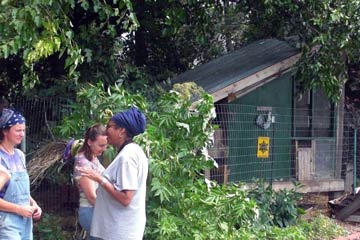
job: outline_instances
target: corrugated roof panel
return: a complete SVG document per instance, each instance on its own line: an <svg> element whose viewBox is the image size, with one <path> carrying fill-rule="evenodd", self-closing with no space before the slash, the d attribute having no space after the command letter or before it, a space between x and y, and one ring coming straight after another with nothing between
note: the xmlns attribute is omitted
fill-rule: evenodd
<svg viewBox="0 0 360 240"><path fill-rule="evenodd" d="M184 73L172 79L172 83L194 82L205 89L207 92L212 93L251 75L292 56L298 53L298 51L287 43L276 39L267 39L263 40L260 40L246 46L238 50L210 61Z"/></svg>

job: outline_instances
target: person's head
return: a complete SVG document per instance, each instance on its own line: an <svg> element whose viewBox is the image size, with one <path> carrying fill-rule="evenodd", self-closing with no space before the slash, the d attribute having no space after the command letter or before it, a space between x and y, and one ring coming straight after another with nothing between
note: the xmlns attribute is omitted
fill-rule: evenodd
<svg viewBox="0 0 360 240"><path fill-rule="evenodd" d="M105 126L104 126L100 124L95 124L87 129L85 136L84 143L79 152L83 152L86 158L91 161L92 160L94 156L99 156L106 150L107 144L107 139L106 130Z"/></svg>
<svg viewBox="0 0 360 240"><path fill-rule="evenodd" d="M107 125L107 129L108 143L116 147L119 148L128 140L131 140L133 137L142 133L145 131L146 123L146 118L144 114L140 110L135 107L131 107L131 108L125 111L119 112L112 116Z"/></svg>
<svg viewBox="0 0 360 240"><path fill-rule="evenodd" d="M25 135L25 118L19 113L11 109L7 108L2 108L0 112L0 142L6 141L14 146L20 144L22 140Z"/></svg>

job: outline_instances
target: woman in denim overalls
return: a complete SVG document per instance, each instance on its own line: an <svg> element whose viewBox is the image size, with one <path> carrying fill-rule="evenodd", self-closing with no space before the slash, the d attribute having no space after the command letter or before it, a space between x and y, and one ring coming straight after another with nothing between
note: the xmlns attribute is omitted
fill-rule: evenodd
<svg viewBox="0 0 360 240"><path fill-rule="evenodd" d="M25 156L20 150L15 148L16 145L20 144L24 136L25 130L25 120L22 115L7 108L0 109L0 240L33 240L32 227L32 219L36 220L40 219L42 211L30 195L30 189L29 178L25 164Z"/></svg>

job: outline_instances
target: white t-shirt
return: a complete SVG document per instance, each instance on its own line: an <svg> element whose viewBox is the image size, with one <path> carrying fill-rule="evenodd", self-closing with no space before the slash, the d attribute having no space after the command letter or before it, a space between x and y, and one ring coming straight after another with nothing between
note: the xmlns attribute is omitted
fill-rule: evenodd
<svg viewBox="0 0 360 240"><path fill-rule="evenodd" d="M106 169L103 174L114 186L116 190L120 191L125 190L135 190L133 198L129 206L125 207L115 199L100 186L97 193L97 198L94 210L91 228L91 236L107 240L137 239L139 240L143 238L146 220L145 200L146 196L146 181L148 173L148 160L144 152L139 145L133 143L129 143L120 151L116 157Z"/></svg>

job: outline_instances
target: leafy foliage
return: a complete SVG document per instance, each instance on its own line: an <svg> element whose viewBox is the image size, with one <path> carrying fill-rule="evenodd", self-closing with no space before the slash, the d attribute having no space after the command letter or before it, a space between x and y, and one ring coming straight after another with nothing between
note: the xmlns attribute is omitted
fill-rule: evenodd
<svg viewBox="0 0 360 240"><path fill-rule="evenodd" d="M115 85L115 86L108 88L108 91L104 91L105 88L101 82L97 84L82 88L78 93L76 102L70 105L69 106L71 114L63 119L64 124L56 128L56 135L67 138L70 136L78 139L83 138L83 134L88 127L95 123L101 123L105 124L114 113L126 109L131 106L134 105L144 110L147 108L144 100L141 95L131 94L123 89Z"/></svg>
<svg viewBox="0 0 360 240"><path fill-rule="evenodd" d="M132 10L132 5L129 0L115 1L117 0L107 2L101 1L75 1L71 0L59 1L4 1L1 2L0 15L0 58L7 58L12 55L17 55L22 57L25 65L23 83L28 88L32 88L39 83L39 79L36 73L36 64L41 60L57 54L60 59L64 56L63 64L63 68L67 69L69 76L76 79L75 69L86 60L91 60L91 50L83 48L81 41L92 35L91 31L85 36L81 34L85 29L80 24L86 14L92 16L87 19L86 25L93 29L97 29L97 32L107 36L111 39L117 36L115 26L120 26L127 31L132 31L137 28L138 24L137 20ZM74 18L74 16L79 16L79 18Z"/></svg>
<svg viewBox="0 0 360 240"><path fill-rule="evenodd" d="M295 224L300 214L304 213L302 209L297 207L297 202L301 199L301 195L299 192L299 188L302 186L294 182L294 188L290 190L284 190L274 191L270 185L266 186L265 182L259 180L255 182L255 186L249 191L249 197L255 199L260 209L260 221L264 224L268 224L277 226L282 227L288 227Z"/></svg>
<svg viewBox="0 0 360 240"><path fill-rule="evenodd" d="M336 237L344 235L346 233L344 229L335 222L335 220L329 218L323 215L319 215L311 219L311 220L309 224L303 223L303 224L305 231L309 233L309 239L326 239L330 240L331 239L335 239Z"/></svg>
<svg viewBox="0 0 360 240"><path fill-rule="evenodd" d="M259 232L257 239L282 240L328 240L335 239L346 234L345 230L340 226L332 219L326 216L320 214L309 220L299 219L296 224L285 228L278 227L276 226L266 231ZM245 238L238 238L241 239L247 239Z"/></svg>
<svg viewBox="0 0 360 240"><path fill-rule="evenodd" d="M213 130L212 120L216 116L212 97L204 93L195 105L189 99L189 91L184 91L187 95L181 97L178 92L173 91L163 94L151 105L147 104L142 96L138 94L131 94L121 88L114 86L105 91L101 83L96 86L91 85L79 92L77 102L72 105L73 114L65 119L59 130L63 136L80 136L87 125L97 122L105 123L112 113L126 108L131 105L139 106L145 113L148 121L146 132L135 139L138 143L142 145L149 157L150 165L150 170L147 199L147 218L146 239L257 239L278 234L283 237L288 230L273 226L289 226L296 223L299 213L295 207L298 197L295 191L281 191L277 193L261 185L254 189L249 189L242 184L219 185L205 178L205 172L217 165L206 150L210 147ZM289 235L299 236L300 232L294 232Z"/></svg>
<svg viewBox="0 0 360 240"><path fill-rule="evenodd" d="M62 225L61 222L62 221L61 217L52 214L44 213L43 212L40 222L34 224L34 237L35 239L44 240L62 240L71 239L72 235L61 228Z"/></svg>
<svg viewBox="0 0 360 240"><path fill-rule="evenodd" d="M282 27L278 29L276 36L283 37L294 35L299 36L299 43L303 53L302 58L298 66L297 77L302 84L304 89L317 88L321 88L325 90L328 95L337 100L340 95L343 84L348 80L348 68L350 64L359 62L359 27L358 20L360 16L359 10L359 3L357 0L343 1L333 1L329 0L323 1L292 1L271 0L264 1L263 12L267 20L274 19L280 23Z"/></svg>
<svg viewBox="0 0 360 240"><path fill-rule="evenodd" d="M179 84L174 84L173 87L174 90L180 93L180 97L184 98L184 100L188 100L189 101L194 102L201 98L201 97L205 92L202 88L196 85L196 83L192 82L185 82L187 83Z"/></svg>
<svg viewBox="0 0 360 240"><path fill-rule="evenodd" d="M166 0L129 1L131 0L111 1L18 1L2 0L0 11L0 58L7 64L0 64L4 75L0 78L9 87L11 82L17 82L23 74L22 82L27 89L38 86L43 90L57 82L72 93L79 88L78 83L95 83L101 80L107 86L124 81L133 82L136 77L136 68L148 76L145 84L168 81L175 74L180 73L258 39L275 37L288 41L302 51L302 58L298 65L297 78L305 91L311 88L323 88L330 97L338 99L343 84L349 77L348 70L350 65L357 65L359 61L359 4L357 0L343 1L286 1L277 0L255 1L215 1L203 0L199 1L187 0L180 1ZM16 70L6 67L8 65L16 65ZM132 73L124 78L123 72ZM51 93L58 90L54 86Z"/></svg>
<svg viewBox="0 0 360 240"><path fill-rule="evenodd" d="M149 116L150 123L144 137L145 145L150 146L150 167L151 177L148 212L148 229L146 235L148 239L192 239L228 239L233 237L236 232L236 226L241 226L245 229L249 227L256 217L256 206L254 202L247 198L245 193L237 186L228 187L224 186L219 186L212 182L207 182L204 177L204 170L214 167L214 162L207 154L207 149L212 131L211 121L214 117L214 108L211 97L205 95L194 109L190 109L191 102L179 97L177 92L171 92L159 99L156 111Z"/></svg>

